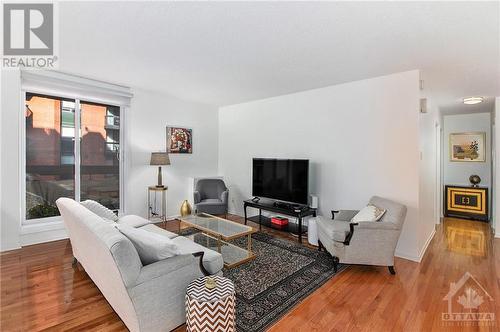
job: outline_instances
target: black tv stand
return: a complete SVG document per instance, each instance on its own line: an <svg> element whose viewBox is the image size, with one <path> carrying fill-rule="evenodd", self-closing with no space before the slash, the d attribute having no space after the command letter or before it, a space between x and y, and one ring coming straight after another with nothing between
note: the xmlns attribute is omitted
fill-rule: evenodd
<svg viewBox="0 0 500 332"><path fill-rule="evenodd" d="M301 205L269 200L260 200L256 202L252 199L244 201L245 225L248 219L259 224L259 230L263 224L268 227L282 231L293 233L298 235L298 239L299 243L302 243L302 237L308 228L302 225L302 221L304 217L311 216L316 217L316 209ZM273 212L297 218L297 224L291 223L285 226L281 226L273 224L268 217L262 216L262 210ZM259 215L247 218L247 207L251 207L259 209Z"/></svg>
<svg viewBox="0 0 500 332"><path fill-rule="evenodd" d="M278 201L275 201L273 204L275 207L282 208L290 210L303 209L304 207L304 206L297 204L290 203Z"/></svg>

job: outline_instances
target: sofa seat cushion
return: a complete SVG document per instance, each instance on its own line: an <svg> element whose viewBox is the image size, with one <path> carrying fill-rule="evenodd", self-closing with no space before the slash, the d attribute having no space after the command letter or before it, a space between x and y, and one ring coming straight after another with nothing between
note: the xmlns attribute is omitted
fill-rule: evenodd
<svg viewBox="0 0 500 332"><path fill-rule="evenodd" d="M127 225L136 228L142 227L142 226L150 224L150 221L142 217L135 215L125 215L127 216L120 217L117 222L119 224Z"/></svg>
<svg viewBox="0 0 500 332"><path fill-rule="evenodd" d="M148 224L138 228L145 230L164 236L170 239L172 239L178 236L178 235L172 232L166 230L153 224Z"/></svg>
<svg viewBox="0 0 500 332"><path fill-rule="evenodd" d="M199 203L197 204L206 205L218 205L222 204L222 200L218 199L204 199Z"/></svg>
<svg viewBox="0 0 500 332"><path fill-rule="evenodd" d="M172 240L178 247L181 254L186 254L198 252L203 251L204 253L203 260L203 264L206 270L211 274L216 274L223 269L223 259L221 254L215 251L202 246L185 237L179 236Z"/></svg>
<svg viewBox="0 0 500 332"><path fill-rule="evenodd" d="M317 227L333 241L338 241L343 242L350 230L350 223L346 221L340 221L330 220L323 218L317 218Z"/></svg>

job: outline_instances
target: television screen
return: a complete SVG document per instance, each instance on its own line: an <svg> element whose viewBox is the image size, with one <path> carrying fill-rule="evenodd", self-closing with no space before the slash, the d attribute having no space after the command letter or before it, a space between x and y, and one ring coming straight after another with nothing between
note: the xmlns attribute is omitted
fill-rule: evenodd
<svg viewBox="0 0 500 332"><path fill-rule="evenodd" d="M309 160L287 159L269 159L253 158L253 169L252 196L262 197L301 204L308 204L308 174Z"/></svg>

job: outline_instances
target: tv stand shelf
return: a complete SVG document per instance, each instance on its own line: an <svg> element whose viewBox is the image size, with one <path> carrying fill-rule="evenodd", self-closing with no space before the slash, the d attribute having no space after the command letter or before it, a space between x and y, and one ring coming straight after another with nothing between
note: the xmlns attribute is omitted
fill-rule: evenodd
<svg viewBox="0 0 500 332"><path fill-rule="evenodd" d="M257 201L249 200L244 201L245 225L248 219L249 220L259 224L260 230L262 225L278 230L297 234L299 243L302 243L302 235L307 232L307 227L302 224L303 218L309 216L316 217L316 210L308 207L298 210L284 207L283 205L276 206L274 201L266 201L262 200ZM262 215L262 210L272 212L297 218L297 223L290 223L285 226L274 225L269 218ZM247 217L247 207L252 207L259 210L259 215L250 217Z"/></svg>
<svg viewBox="0 0 500 332"><path fill-rule="evenodd" d="M257 215L255 216L249 217L246 219L261 225L263 225L267 227L282 231L291 233L299 235L298 234L298 224L291 222L284 226L276 225L271 222L271 218L261 215ZM307 226L303 225L302 226L302 234L305 234L307 231ZM259 220L260 217L260 222Z"/></svg>

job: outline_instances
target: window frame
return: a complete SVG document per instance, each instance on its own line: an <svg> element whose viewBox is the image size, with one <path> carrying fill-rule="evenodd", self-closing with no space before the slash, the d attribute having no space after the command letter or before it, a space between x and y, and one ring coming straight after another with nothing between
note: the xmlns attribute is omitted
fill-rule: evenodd
<svg viewBox="0 0 500 332"><path fill-rule="evenodd" d="M75 201L80 201L81 188L80 163L80 144L76 144L78 136L78 143L81 143L81 136L80 117L81 113L80 104L81 101L108 105L118 107L120 111L119 137L120 141L119 150L119 183L120 207L118 211L119 216L123 214L125 210L124 184L125 166L125 157L124 134L126 119L126 115L127 105L114 102L105 99L92 97L92 96L82 98L80 94L73 94L61 93L58 91L51 91L51 89L25 88L21 89L21 100L19 116L19 122L20 126L19 135L20 140L19 151L20 177L19 175L20 193L20 206L21 226L41 225L40 226L55 224L57 222L62 223L62 217L58 216L42 218L26 219L26 119L25 113L26 97L27 93L41 94L54 97L66 98L75 100L75 142L74 146L75 168Z"/></svg>

